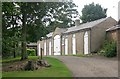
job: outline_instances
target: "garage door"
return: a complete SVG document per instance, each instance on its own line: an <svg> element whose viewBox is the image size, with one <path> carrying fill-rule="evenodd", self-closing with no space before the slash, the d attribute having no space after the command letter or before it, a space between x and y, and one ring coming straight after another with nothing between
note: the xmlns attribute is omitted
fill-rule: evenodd
<svg viewBox="0 0 120 79"><path fill-rule="evenodd" d="M84 54L88 54L88 32L85 32L84 37Z"/></svg>
<svg viewBox="0 0 120 79"><path fill-rule="evenodd" d="M60 55L60 35L56 35L54 38L54 55Z"/></svg>
<svg viewBox="0 0 120 79"><path fill-rule="evenodd" d="M75 34L73 34L72 41L72 46L73 52L72 50L73 54L76 54L76 45Z"/></svg>
<svg viewBox="0 0 120 79"><path fill-rule="evenodd" d="M44 42L44 55L46 55L46 42Z"/></svg>
<svg viewBox="0 0 120 79"><path fill-rule="evenodd" d="M51 40L49 43L49 55L51 55Z"/></svg>
<svg viewBox="0 0 120 79"><path fill-rule="evenodd" d="M68 55L68 39L66 37L65 42L65 55Z"/></svg>
<svg viewBox="0 0 120 79"><path fill-rule="evenodd" d="M40 42L38 45L38 56L40 56L40 51L41 53L40 46Z"/></svg>

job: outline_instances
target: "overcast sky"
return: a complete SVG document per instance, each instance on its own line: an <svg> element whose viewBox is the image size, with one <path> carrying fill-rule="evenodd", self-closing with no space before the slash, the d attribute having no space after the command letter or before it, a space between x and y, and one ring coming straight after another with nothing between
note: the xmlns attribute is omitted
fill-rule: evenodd
<svg viewBox="0 0 120 79"><path fill-rule="evenodd" d="M93 2L96 4L98 3L99 4L104 8L108 8L107 13L108 18L110 16L114 18L114 19L118 21L118 3L120 0L73 0L74 3L78 6L78 10L81 16L82 7L83 9L84 5L86 5L87 3L87 5Z"/></svg>

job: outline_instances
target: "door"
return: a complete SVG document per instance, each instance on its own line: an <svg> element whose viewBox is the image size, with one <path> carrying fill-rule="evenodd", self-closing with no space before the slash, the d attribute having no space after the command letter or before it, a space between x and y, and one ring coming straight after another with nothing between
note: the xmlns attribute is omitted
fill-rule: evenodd
<svg viewBox="0 0 120 79"><path fill-rule="evenodd" d="M66 37L65 42L65 55L68 55L68 39Z"/></svg>
<svg viewBox="0 0 120 79"><path fill-rule="evenodd" d="M46 42L44 42L44 55L46 55Z"/></svg>
<svg viewBox="0 0 120 79"><path fill-rule="evenodd" d="M40 46L40 42L38 45L38 56L40 56L40 51L41 53Z"/></svg>
<svg viewBox="0 0 120 79"><path fill-rule="evenodd" d="M72 46L73 52L72 50L73 54L76 54L76 45L75 34L73 34L72 41Z"/></svg>
<svg viewBox="0 0 120 79"><path fill-rule="evenodd" d="M60 55L60 35L56 35L54 38L54 55Z"/></svg>
<svg viewBox="0 0 120 79"><path fill-rule="evenodd" d="M89 33L85 32L84 37L84 54L88 54L89 53L88 50L88 34Z"/></svg>
<svg viewBox="0 0 120 79"><path fill-rule="evenodd" d="M49 55L51 55L51 40L49 43Z"/></svg>

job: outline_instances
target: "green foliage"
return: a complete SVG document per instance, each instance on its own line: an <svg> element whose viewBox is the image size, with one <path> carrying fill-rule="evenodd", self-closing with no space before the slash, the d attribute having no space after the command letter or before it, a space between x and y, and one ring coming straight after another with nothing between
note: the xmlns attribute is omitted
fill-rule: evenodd
<svg viewBox="0 0 120 79"><path fill-rule="evenodd" d="M83 23L89 22L92 21L103 18L104 18L108 15L106 15L107 9L104 9L100 6L102 5L92 3L88 5L85 5L83 9L82 10L82 16L80 17Z"/></svg>
<svg viewBox="0 0 120 79"><path fill-rule="evenodd" d="M116 48L117 50L116 46L116 42L105 41L103 47L100 51L100 54L105 56L108 57L115 57L117 54Z"/></svg>
<svg viewBox="0 0 120 79"><path fill-rule="evenodd" d="M28 56L36 56L36 54L35 49L27 49Z"/></svg>
<svg viewBox="0 0 120 79"><path fill-rule="evenodd" d="M56 27L60 27L65 28L72 26L74 23L72 20L73 16L72 16L73 14L77 16L78 14L77 10L73 8L77 7L76 6L73 2L2 2L2 41L3 41L2 45L3 49L2 52L3 56L8 56L13 55L14 57L16 51L16 48L20 49L19 48L18 46L19 42L22 43L21 46L21 54L22 58L21 59L27 58L26 53L26 46L27 42L35 42L40 39L42 38L40 37L45 37L47 33L54 31ZM46 25L47 24L49 25Z"/></svg>
<svg viewBox="0 0 120 79"><path fill-rule="evenodd" d="M20 28L21 30L21 28L16 21L17 19L18 21L18 15L19 15L17 11L17 7L16 9L15 6L13 2L3 2L2 5L2 55L3 59L5 57L13 57L17 55L18 55L18 53L20 49L20 46L19 48L18 44L21 38L20 36L21 36Z"/></svg>

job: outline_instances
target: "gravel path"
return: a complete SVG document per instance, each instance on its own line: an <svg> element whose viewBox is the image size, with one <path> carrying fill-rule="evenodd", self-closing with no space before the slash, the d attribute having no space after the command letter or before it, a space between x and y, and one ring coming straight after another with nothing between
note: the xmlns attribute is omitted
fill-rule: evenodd
<svg viewBox="0 0 120 79"><path fill-rule="evenodd" d="M118 63L117 58L108 58L102 57L96 56L98 57L94 56L96 57L84 57L68 56L51 56L54 57L58 59L64 63L70 70L73 74L74 77L118 77Z"/></svg>

